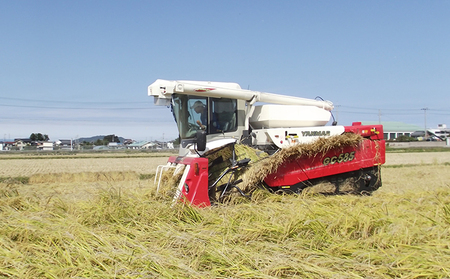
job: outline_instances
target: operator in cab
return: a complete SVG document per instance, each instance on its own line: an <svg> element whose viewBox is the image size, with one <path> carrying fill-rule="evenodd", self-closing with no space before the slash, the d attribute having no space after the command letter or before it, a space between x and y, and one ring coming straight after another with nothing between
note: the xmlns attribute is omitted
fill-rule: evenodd
<svg viewBox="0 0 450 279"><path fill-rule="evenodd" d="M206 126L207 124L208 118L208 114L206 105L202 102L200 101L196 101L191 108L197 113L200 114L200 118L201 124Z"/></svg>

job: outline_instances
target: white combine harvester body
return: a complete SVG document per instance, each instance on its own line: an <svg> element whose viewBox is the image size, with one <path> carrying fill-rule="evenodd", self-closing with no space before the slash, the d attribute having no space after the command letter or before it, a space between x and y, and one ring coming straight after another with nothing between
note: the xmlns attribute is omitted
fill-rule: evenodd
<svg viewBox="0 0 450 279"><path fill-rule="evenodd" d="M170 156L167 165L159 166L154 180L160 179L164 170L174 169L174 175L183 170L183 174L179 182L174 201L187 201L193 205L203 207L222 201L232 190L246 197L250 197L240 188L242 184L266 188L272 192L299 193L308 187L325 182L335 186L334 193L343 193L350 190L340 189L341 185L352 184L351 193L369 193L381 187L380 167L385 161L385 144L382 125L362 125L358 121L349 126L325 125L330 121L333 104L328 101L310 99L242 89L237 83L194 81L171 81L158 79L148 87L148 95L154 97L156 105L170 106L180 135L180 149L179 156ZM244 184L244 177L240 178L240 170L245 171L252 168L259 172L262 165L258 165L259 161L275 165L272 169L260 172L266 177L258 177L256 181L248 181ZM250 147L251 153L269 155L264 158L239 158L236 147L242 150ZM304 143L310 143L323 137L321 144L325 143L322 149L315 149L315 144L298 145ZM311 154L303 153L304 149L310 150ZM241 156L248 156L243 150ZM239 141L242 145L231 144Z"/></svg>

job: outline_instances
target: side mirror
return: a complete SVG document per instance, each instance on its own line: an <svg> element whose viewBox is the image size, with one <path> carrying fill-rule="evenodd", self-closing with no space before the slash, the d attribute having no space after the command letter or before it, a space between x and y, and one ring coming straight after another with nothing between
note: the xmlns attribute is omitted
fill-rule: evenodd
<svg viewBox="0 0 450 279"><path fill-rule="evenodd" d="M205 151L206 149L206 145L207 141L206 136L206 131L202 130L198 130L196 134L197 150L200 151Z"/></svg>

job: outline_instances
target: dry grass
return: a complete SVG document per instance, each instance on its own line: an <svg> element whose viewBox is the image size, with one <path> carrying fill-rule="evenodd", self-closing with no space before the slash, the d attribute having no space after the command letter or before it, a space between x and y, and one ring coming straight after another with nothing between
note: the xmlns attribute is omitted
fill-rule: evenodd
<svg viewBox="0 0 450 279"><path fill-rule="evenodd" d="M194 208L181 204L171 207L171 197L156 195L153 180L141 180L132 175L103 171L98 181L88 182L68 176L66 180L54 181L44 179L38 183L16 184L0 182L0 277L9 278L446 278L450 277L450 166L436 162L420 165L422 155L417 154L412 166L386 166L383 170L383 186L371 196L270 195L265 192L255 191L252 202L244 201L203 209Z"/></svg>
<svg viewBox="0 0 450 279"><path fill-rule="evenodd" d="M167 157L146 158L137 157L127 158L104 158L98 157L100 158L74 158L66 159L62 158L54 159L50 158L46 159L16 159L0 160L0 177L11 176L29 176L37 174L62 173L104 172L123 172L132 171L140 174L151 173L155 171L157 165L166 164L167 160Z"/></svg>
<svg viewBox="0 0 450 279"><path fill-rule="evenodd" d="M450 152L422 152L418 153L386 153L386 165L397 165L418 164L435 164L450 163Z"/></svg>
<svg viewBox="0 0 450 279"><path fill-rule="evenodd" d="M243 177L242 189L247 192L252 191L256 189L256 185L260 184L268 175L274 173L283 163L302 158L314 157L318 155L323 155L330 151L335 149L339 150L349 146L356 146L364 139L360 135L352 133L345 133L347 134L338 135L327 138L321 138L311 143L294 145L283 149L271 156L254 164L253 167L248 170Z"/></svg>
<svg viewBox="0 0 450 279"><path fill-rule="evenodd" d="M114 172L93 172L71 173L64 173L42 174L36 174L31 176L28 182L33 184L42 183L64 183L71 182L69 183L88 182L110 181L108 182L136 180L139 179L139 174L130 171L126 172Z"/></svg>
<svg viewBox="0 0 450 279"><path fill-rule="evenodd" d="M177 150L174 149L170 151L161 151L161 152L153 150L121 150L99 151L31 151L19 152L15 151L11 152L0 152L0 159L43 159L48 158L53 159L60 158L64 159L71 158L141 158L145 157L149 158L166 157L178 154Z"/></svg>

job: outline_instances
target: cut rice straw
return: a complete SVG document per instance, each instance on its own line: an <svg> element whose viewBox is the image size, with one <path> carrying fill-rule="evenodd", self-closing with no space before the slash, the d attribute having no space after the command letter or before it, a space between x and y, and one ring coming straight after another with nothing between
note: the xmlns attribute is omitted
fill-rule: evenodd
<svg viewBox="0 0 450 279"><path fill-rule="evenodd" d="M280 166L285 163L302 158L309 158L325 154L331 150L352 146L356 148L363 139L360 135L352 133L343 133L345 134L333 136L326 138L320 138L311 143L299 144L282 149L273 155L252 165L252 167L243 175L243 183L240 185L242 190L247 192L252 191L269 175L277 171Z"/></svg>

